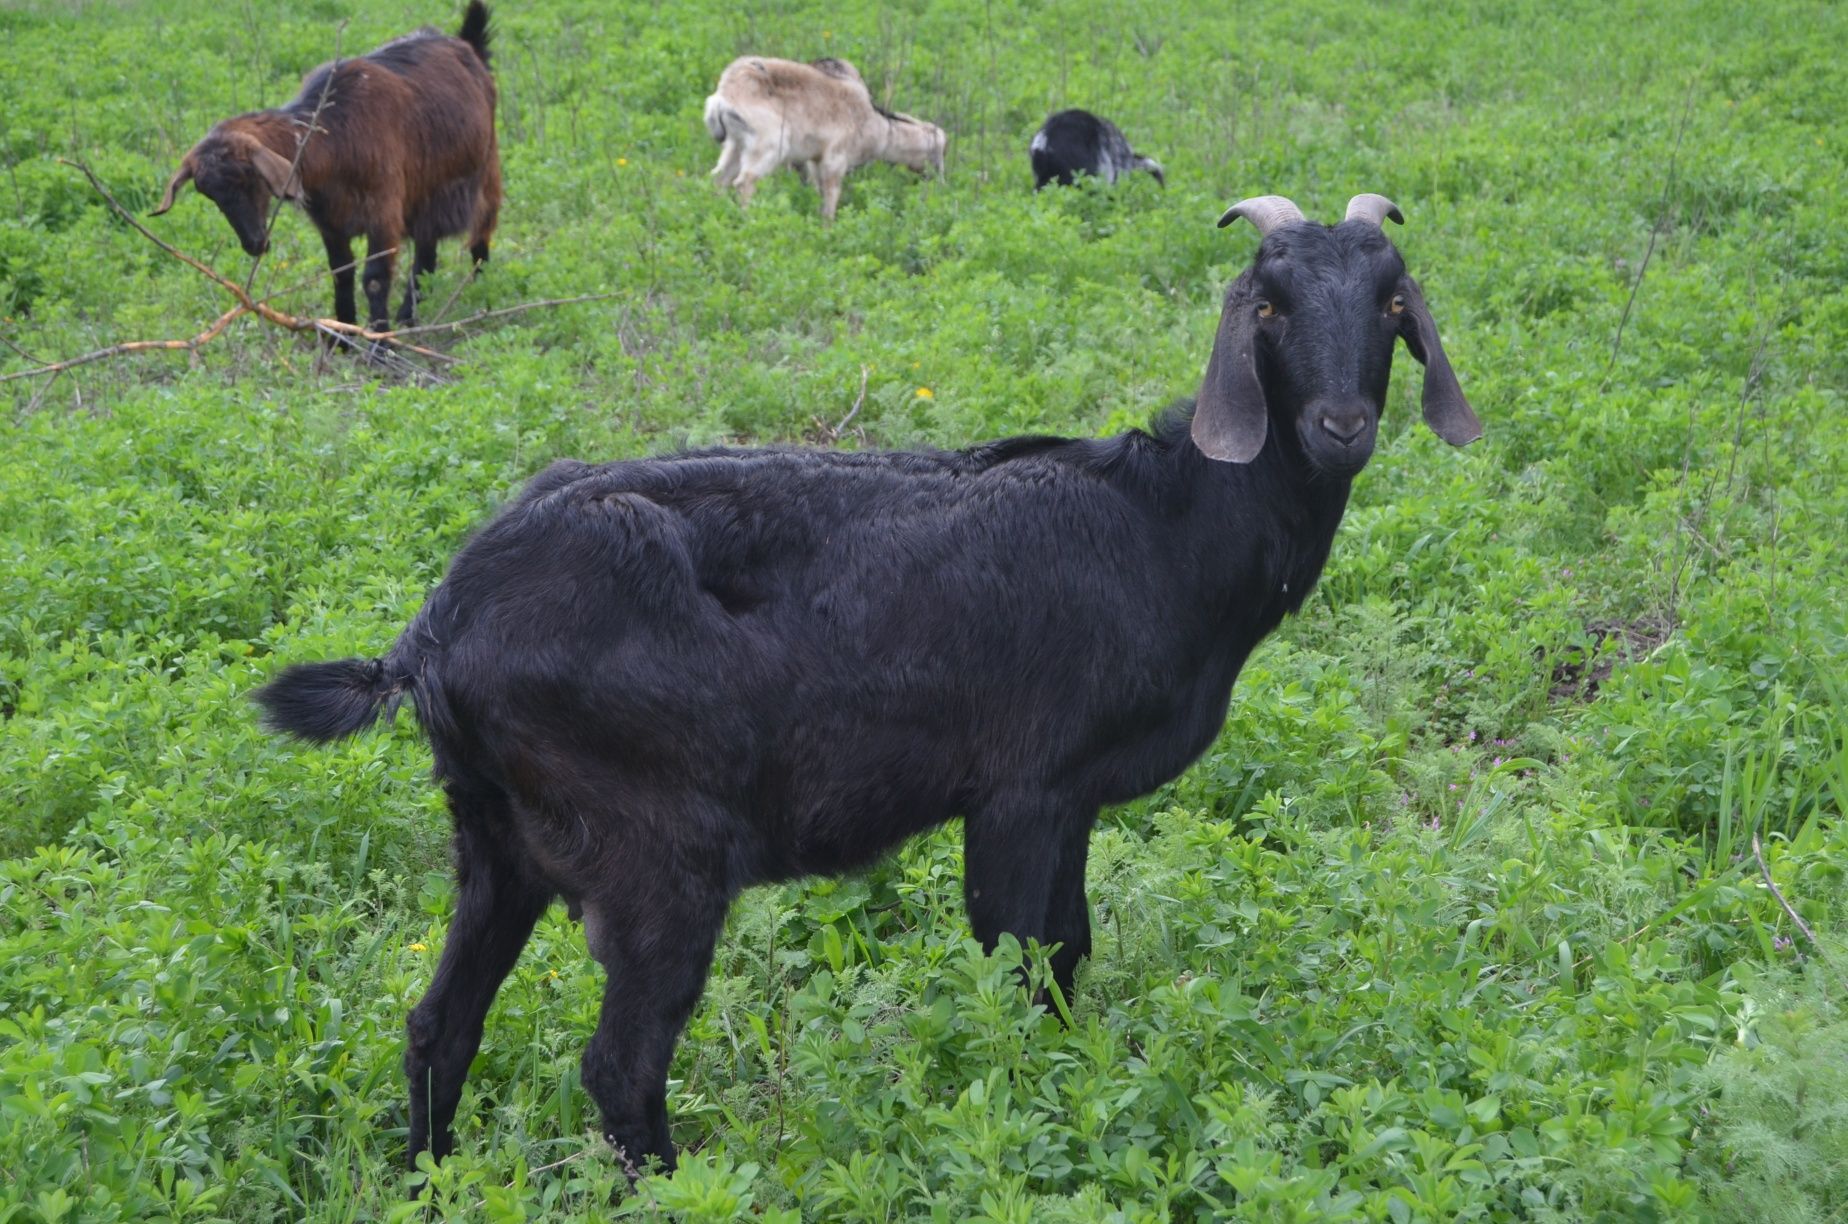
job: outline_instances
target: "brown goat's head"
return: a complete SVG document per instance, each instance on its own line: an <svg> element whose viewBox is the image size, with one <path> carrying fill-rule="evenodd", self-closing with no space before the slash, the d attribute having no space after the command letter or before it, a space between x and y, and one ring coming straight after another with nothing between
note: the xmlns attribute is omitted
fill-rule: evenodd
<svg viewBox="0 0 1848 1224"><path fill-rule="evenodd" d="M1227 210L1219 224L1246 217L1264 236L1251 265L1230 287L1196 407L1191 434L1202 452L1214 459L1242 463L1254 460L1274 433L1279 444L1296 450L1314 471L1337 478L1353 477L1370 459L1389 382L1395 340L1401 340L1424 367L1423 412L1427 424L1444 440L1461 447L1483 433L1449 365L1419 286L1381 227L1384 218L1403 221L1396 206L1380 195L1354 196L1340 225L1312 223L1288 200L1274 195L1245 200Z"/></svg>
<svg viewBox="0 0 1848 1224"><path fill-rule="evenodd" d="M291 173L291 162L264 144L256 134L239 125L236 119L219 124L186 154L151 215L160 216L172 207L179 191L189 182L218 207L232 227L247 255L261 255L268 246L266 219L269 202L276 197L300 201L302 193L298 178Z"/></svg>

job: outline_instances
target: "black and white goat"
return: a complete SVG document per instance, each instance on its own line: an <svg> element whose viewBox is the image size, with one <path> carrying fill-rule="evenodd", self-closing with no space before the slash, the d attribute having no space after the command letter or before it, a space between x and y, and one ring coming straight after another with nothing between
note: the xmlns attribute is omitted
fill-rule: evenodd
<svg viewBox="0 0 1848 1224"><path fill-rule="evenodd" d="M1165 187L1164 170L1157 160L1135 153L1120 130L1111 122L1082 109L1068 109L1051 115L1030 141L1029 150L1037 192L1050 182L1070 187L1078 174L1094 175L1109 184L1136 170L1146 171Z"/></svg>
<svg viewBox="0 0 1848 1224"><path fill-rule="evenodd" d="M546 906L560 896L582 915L590 952L608 971L601 1021L583 1057L583 1082L601 1108L606 1137L632 1161L674 1165L664 1093L672 1047L700 996L729 902L752 884L853 870L952 816L964 819L966 908L975 934L990 948L1004 931L1053 947L1052 974L1066 996L1091 941L1084 883L1088 836L1101 805L1128 801L1175 777L1214 740L1247 653L1308 595L1324 565L1354 477L1371 457L1397 339L1425 366L1424 417L1440 436L1459 446L1480 436L1419 290L1379 222L1399 212L1380 196L1357 196L1341 225L1315 224L1278 196L1242 201L1220 220L1248 217L1265 236L1251 265L1230 287L1200 394L1154 428L1108 439L1016 437L950 453L721 450L599 465L562 461L547 469L461 550L423 608L383 658L291 666L257 695L274 727L317 742L356 733L407 697L426 731L453 817L459 894L447 944L428 992L409 1015L410 1153L450 1151L452 1117L492 999Z"/></svg>

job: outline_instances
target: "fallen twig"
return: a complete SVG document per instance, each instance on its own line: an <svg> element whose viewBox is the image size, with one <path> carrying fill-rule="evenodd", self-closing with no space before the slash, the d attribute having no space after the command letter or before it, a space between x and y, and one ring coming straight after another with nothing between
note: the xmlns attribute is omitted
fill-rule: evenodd
<svg viewBox="0 0 1848 1224"><path fill-rule="evenodd" d="M1619 354L1626 325L1630 317L1659 238L1667 223L1670 191L1673 185L1678 157L1691 115L1697 78L1690 82L1682 116L1663 178L1661 197L1646 249L1614 336L1612 348L1600 386L1600 395L1608 387L1612 371Z"/></svg>
<svg viewBox="0 0 1848 1224"><path fill-rule="evenodd" d="M36 356L5 336L0 334L0 344L4 344L10 349L28 361L38 364L43 360Z"/></svg>
<svg viewBox="0 0 1848 1224"><path fill-rule="evenodd" d="M385 334L392 337L433 332L446 332L458 330L474 323L521 313L535 309L606 300L616 297L616 293L600 293L562 298L537 300L508 307L486 310L457 320L419 325L397 329Z"/></svg>
<svg viewBox="0 0 1848 1224"><path fill-rule="evenodd" d="M1794 909L1774 882L1762 853L1758 834L1754 833L1752 840L1752 850L1763 879L1767 887L1784 911L1809 942L1813 949L1821 947L1813 931Z"/></svg>
<svg viewBox="0 0 1848 1224"><path fill-rule="evenodd" d="M587 1146L578 1151L555 1161L529 1169L528 1175L533 1176L553 1170L586 1158L594 1150Z"/></svg>
<svg viewBox="0 0 1848 1224"><path fill-rule="evenodd" d="M0 382L44 375L55 377L70 369L120 355L153 351L192 351L216 337L234 319L248 312L241 303L223 314L201 333L189 339L149 340L124 342L26 370L0 375Z"/></svg>
<svg viewBox="0 0 1848 1224"><path fill-rule="evenodd" d="M408 333L453 332L475 323L543 308L608 299L616 295L607 293L536 301L483 312L458 320L380 332L325 317L294 315L271 305L271 296L253 297L249 289L156 236L116 199L85 163L59 159L81 172L104 200L130 226L171 257L191 267L228 292L237 303L197 335L183 339L127 341L23 370L0 374L0 383L36 377L47 377L47 383L34 396L28 409L35 408L53 381L70 369L123 355L161 351L195 351L216 338L238 317L250 313L273 325L295 332L315 332L335 339L375 341L374 360L401 366L412 375L438 377L403 358L404 351L446 365L461 359L402 339ZM31 356L9 340L7 345L32 361Z"/></svg>
<svg viewBox="0 0 1848 1224"><path fill-rule="evenodd" d="M830 427L818 416L812 418L822 439L829 443L838 442L863 405L865 399L870 367L864 364L861 368L861 375L858 393L847 414L838 422ZM864 436L863 431L859 431L863 440Z"/></svg>

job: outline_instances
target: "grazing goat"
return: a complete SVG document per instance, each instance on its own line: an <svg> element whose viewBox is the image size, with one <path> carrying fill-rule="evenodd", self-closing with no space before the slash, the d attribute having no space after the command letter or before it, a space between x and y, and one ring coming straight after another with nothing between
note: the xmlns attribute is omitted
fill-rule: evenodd
<svg viewBox="0 0 1848 1224"><path fill-rule="evenodd" d="M728 65L705 105L704 118L709 133L723 148L712 173L722 188L735 188L741 206L748 206L758 180L784 166L793 166L820 190L824 222L834 219L845 174L876 159L905 166L918 173L942 172L946 137L936 125L876 106L858 71L847 61L830 58L808 63L744 56Z"/></svg>
<svg viewBox="0 0 1848 1224"><path fill-rule="evenodd" d="M963 817L966 910L974 933L991 949L1003 932L1052 947L1051 976L1067 997L1091 941L1084 883L1088 836L1101 805L1126 802L1177 776L1215 740L1244 658L1313 588L1358 473L1372 454L1397 338L1425 365L1424 417L1440 436L1460 446L1480 436L1419 290L1378 220L1399 212L1380 196L1359 196L1341 225L1314 224L1277 196L1241 202L1222 218L1249 217L1265 235L1252 264L1230 287L1200 394L1154 428L1107 439L1016 437L953 453L718 450L604 465L557 461L463 547L421 610L383 658L293 665L256 694L271 727L317 742L357 733L408 696L428 736L454 821L458 892L449 937L428 991L407 1019L411 1154L449 1152L453 1114L491 1002L542 912L560 896L582 917L589 950L608 971L601 1020L583 1056L583 1082L601 1108L605 1136L637 1167L652 1157L673 1168L664 1090L672 1049L699 997L729 902L752 884L853 870L954 815Z"/></svg>
<svg viewBox="0 0 1848 1224"><path fill-rule="evenodd" d="M268 247L267 211L272 198L300 203L321 234L334 281L335 318L344 323L356 323L352 239L366 237L365 283L369 330L385 328L395 252L408 237L414 245L414 262L397 319L402 326L414 317L420 278L435 269L438 239L464 233L476 268L486 261L503 194L495 124L496 88L489 67L489 8L479 0L471 0L456 38L428 27L389 42L366 56L327 63L307 74L299 96L285 107L245 114L220 122L186 154L153 215L165 214L187 182L219 206L248 255L261 255Z"/></svg>
<svg viewBox="0 0 1848 1224"><path fill-rule="evenodd" d="M1113 123L1082 109L1068 109L1051 115L1030 141L1029 151L1036 182L1035 191L1054 181L1063 186L1073 185L1077 174L1095 175L1109 184L1135 170L1146 170L1165 188L1164 168L1155 159L1135 153L1120 130Z"/></svg>

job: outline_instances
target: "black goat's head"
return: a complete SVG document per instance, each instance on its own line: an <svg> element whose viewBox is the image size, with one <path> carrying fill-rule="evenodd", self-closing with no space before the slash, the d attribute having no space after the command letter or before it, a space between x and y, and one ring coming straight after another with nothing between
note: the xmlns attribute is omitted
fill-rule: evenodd
<svg viewBox="0 0 1848 1224"><path fill-rule="evenodd" d="M185 155L180 166L168 183L163 198L150 215L160 216L172 207L178 193L190 180L199 192L214 202L230 224L247 255L261 255L268 247L266 216L271 198L302 199L301 188L288 160L266 146L256 135L237 126L238 119L219 124Z"/></svg>
<svg viewBox="0 0 1848 1224"><path fill-rule="evenodd" d="M1385 217L1404 222L1395 204L1380 195L1354 196L1344 220L1334 227L1307 221L1293 203L1276 195L1245 200L1227 210L1218 223L1223 226L1242 216L1252 221L1264 237L1251 266L1231 285L1194 414L1192 435L1201 452L1215 459L1245 464L1258 456L1271 429L1287 430L1314 471L1352 478L1370 459L1389 382L1395 337L1425 366L1423 411L1426 422L1441 438L1460 447L1479 438L1482 430L1449 365L1421 291L1381 228Z"/></svg>

